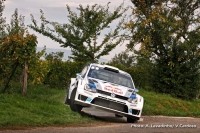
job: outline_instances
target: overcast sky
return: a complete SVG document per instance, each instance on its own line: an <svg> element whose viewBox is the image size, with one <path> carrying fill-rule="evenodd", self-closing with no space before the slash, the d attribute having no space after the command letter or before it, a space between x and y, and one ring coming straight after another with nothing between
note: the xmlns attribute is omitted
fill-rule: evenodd
<svg viewBox="0 0 200 133"><path fill-rule="evenodd" d="M40 13L40 9L44 10L45 17L49 20L61 23L66 23L67 21L67 13L66 4L67 4L72 8L70 9L74 9L80 5L80 4L84 6L97 4L106 5L109 1L105 0L6 0L5 4L5 8L3 14L6 17L7 23L10 23L10 18L16 8L18 9L18 13L24 16L25 16L25 23L26 25L31 24L31 19L30 14L33 14L34 18L39 21ZM34 34L38 37L38 47L43 47L45 44L47 48L49 48L62 49L59 44L53 41L49 38L43 36L29 29L30 32ZM108 59L112 57L116 54L121 52L121 51L125 50L125 46L118 46L117 48L110 52L111 53L107 56L102 57ZM112 9L115 7L119 6L123 1L124 0L110 0L110 7ZM133 4L129 0L125 0L125 5L129 5Z"/></svg>

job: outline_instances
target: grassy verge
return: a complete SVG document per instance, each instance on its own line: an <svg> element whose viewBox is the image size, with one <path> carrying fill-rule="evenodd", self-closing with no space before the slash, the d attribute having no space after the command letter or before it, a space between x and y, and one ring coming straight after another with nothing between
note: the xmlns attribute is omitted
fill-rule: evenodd
<svg viewBox="0 0 200 133"><path fill-rule="evenodd" d="M39 85L34 85L28 87L27 97L23 97L19 92L21 91L20 87L11 87L15 89L10 93L0 94L0 128L19 126L63 126L84 124L93 123L98 123L101 122L92 117L87 117L71 111L69 107L64 104L65 90L51 89L45 86ZM139 93L145 98L145 102L142 115L155 115L178 116L183 116L200 117L200 100L186 101L170 97L169 95L158 94L151 92L145 91L141 89Z"/></svg>
<svg viewBox="0 0 200 133"><path fill-rule="evenodd" d="M62 125L81 124L92 123L97 120L93 119L95 118L83 116L70 110L69 107L64 104L65 90L50 89L44 86L35 85L33 86L29 86L28 90L27 95L28 96L24 97L19 93L4 94L0 94L0 128L10 126L51 126Z"/></svg>
<svg viewBox="0 0 200 133"><path fill-rule="evenodd" d="M154 92L149 92L141 89L139 93L143 96L145 101L142 115L161 115L170 116L193 117L200 117L200 100L197 100L189 101L177 99L165 94L158 94Z"/></svg>

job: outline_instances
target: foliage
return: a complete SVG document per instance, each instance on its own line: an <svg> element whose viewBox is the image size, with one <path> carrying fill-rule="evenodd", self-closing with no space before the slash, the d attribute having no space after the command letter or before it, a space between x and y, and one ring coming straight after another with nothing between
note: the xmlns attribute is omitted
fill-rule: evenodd
<svg viewBox="0 0 200 133"><path fill-rule="evenodd" d="M153 68L153 64L149 59L148 57L132 54L131 56L131 51L129 51L128 49L124 51L123 52L116 55L112 58L110 62L106 63L109 65L117 67L120 69L125 71L129 73L132 77L134 81L134 83L137 88L140 87L141 87L147 90L154 90L154 88L150 86L152 86L152 78Z"/></svg>
<svg viewBox="0 0 200 133"><path fill-rule="evenodd" d="M46 78L47 73L50 71L50 67L48 61L46 61L42 59L46 51L46 47L45 46L42 50L37 52L35 57L31 59L29 70L29 83L34 84L41 84L43 83L45 78Z"/></svg>
<svg viewBox="0 0 200 133"><path fill-rule="evenodd" d="M140 44L140 50L136 53L141 56L148 57L154 64L154 69L152 69L153 78L152 79L152 86L159 92L172 94L174 96L186 99L190 99L195 98L197 93L200 88L199 83L199 66L200 56L199 52L200 36L200 27L199 23L200 17L199 12L200 0L185 1L175 0L166 0L162 1L156 0L152 1L136 0L132 0L134 7L132 8L133 12L132 20L124 25L129 29L132 40L128 46L131 49L136 45Z"/></svg>
<svg viewBox="0 0 200 133"><path fill-rule="evenodd" d="M137 58L137 62L135 66L137 69L136 68L138 75L137 74L138 82L137 84L141 87L147 90L155 90L155 87L153 85L152 80L154 77L153 78L154 71L154 67L152 66L154 66L151 60L148 59L150 58L143 56L138 56ZM134 76L134 73L133 74Z"/></svg>
<svg viewBox="0 0 200 133"><path fill-rule="evenodd" d="M153 70L151 63L147 64L149 62L145 61L144 60L146 59L142 58L142 61L138 61L140 62L133 66L126 67L122 64L109 62L109 63L106 64L109 65L114 66L130 74L137 89L138 88L143 88L147 90L153 90L155 89L150 86L152 84L151 79L152 81L152 68Z"/></svg>
<svg viewBox="0 0 200 133"><path fill-rule="evenodd" d="M35 57L37 40L36 41L36 36L32 34L29 34L24 24L24 17L20 15L19 17L18 13L17 8L11 18L11 20L10 25L7 25L5 33L7 33L3 36L2 37L2 43L0 46L0 53L1 51L0 59L1 57L0 65L1 73L3 77L2 80L3 80L8 83L5 84L7 85L14 74L16 69L17 69L17 66L22 66L18 70L21 75L23 68L23 67L26 61L29 65L31 59ZM18 77L19 79L19 74Z"/></svg>
<svg viewBox="0 0 200 133"><path fill-rule="evenodd" d="M31 60L31 65L29 69L29 83L34 84L45 84L51 87L52 88L62 89L66 89L70 80L70 78L75 77L76 75L76 73L80 72L84 64L83 62L76 62L66 61L62 61L62 58L64 53L62 52L58 52L46 53L46 47L44 47L43 50L36 53L36 57Z"/></svg>
<svg viewBox="0 0 200 133"><path fill-rule="evenodd" d="M47 61L58 60L62 61L63 55L64 57L64 52L54 52L47 54L46 52L45 54L45 58Z"/></svg>
<svg viewBox="0 0 200 133"><path fill-rule="evenodd" d="M60 60L50 60L52 61L48 61L48 66L49 64L50 69L46 76L44 80L44 84L46 84L53 88L64 89L68 86L70 79L76 76L75 74L81 71L82 67L83 67L84 63L80 62L74 62L68 61L64 62Z"/></svg>
<svg viewBox="0 0 200 133"><path fill-rule="evenodd" d="M98 60L102 56L106 55L119 44L123 41L123 37L119 34L123 27L121 26L124 21L123 15L127 9L123 9L123 3L112 12L109 11L109 3L105 6L95 4L90 7L89 5L85 8L81 5L77 8L78 14L74 12L70 9L69 5L67 5L67 10L69 15L68 18L69 23L60 24L56 22L47 21L42 10L41 11L41 26L39 27L36 22L32 14L32 20L33 24L28 26L37 32L42 34L63 45L61 47L70 47L73 55L71 58L75 61L84 62L92 61L94 62ZM121 19L113 31L110 27L114 21ZM104 36L103 40L100 42L98 38L101 36Z"/></svg>
<svg viewBox="0 0 200 133"><path fill-rule="evenodd" d="M135 63L136 65L136 57L134 55L130 55L128 50L126 50L114 56L109 63L112 64L119 64L125 67L129 67L134 66Z"/></svg>
<svg viewBox="0 0 200 133"><path fill-rule="evenodd" d="M5 27L6 23L4 22L6 22L2 15L3 15L3 11L5 6L4 5L4 0L0 0L0 48L2 45L2 39L5 33ZM3 74L3 70L0 64L0 79L4 78L3 77L2 72ZM0 82L1 84L1 79Z"/></svg>

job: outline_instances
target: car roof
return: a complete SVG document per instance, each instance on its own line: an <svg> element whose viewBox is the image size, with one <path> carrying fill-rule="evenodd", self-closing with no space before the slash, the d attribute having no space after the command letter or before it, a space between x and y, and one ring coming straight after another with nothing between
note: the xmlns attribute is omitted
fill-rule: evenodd
<svg viewBox="0 0 200 133"><path fill-rule="evenodd" d="M105 68L105 67L119 71L119 73L125 74L130 76L130 74L124 71L119 69L119 68L113 66L107 65L103 64L105 65L103 65L96 63L92 63L89 65L95 65L96 66Z"/></svg>

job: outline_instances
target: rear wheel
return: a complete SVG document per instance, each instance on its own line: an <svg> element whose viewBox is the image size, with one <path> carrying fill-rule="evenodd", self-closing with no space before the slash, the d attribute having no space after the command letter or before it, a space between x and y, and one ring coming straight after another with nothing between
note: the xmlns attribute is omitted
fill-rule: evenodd
<svg viewBox="0 0 200 133"><path fill-rule="evenodd" d="M77 104L75 104L75 97L77 88L73 88L75 89L73 90L70 98L70 106L71 110L77 112L81 112L82 108L82 106Z"/></svg>
<svg viewBox="0 0 200 133"><path fill-rule="evenodd" d="M137 123L137 121L138 120L134 119L127 117L127 122L130 123Z"/></svg>

